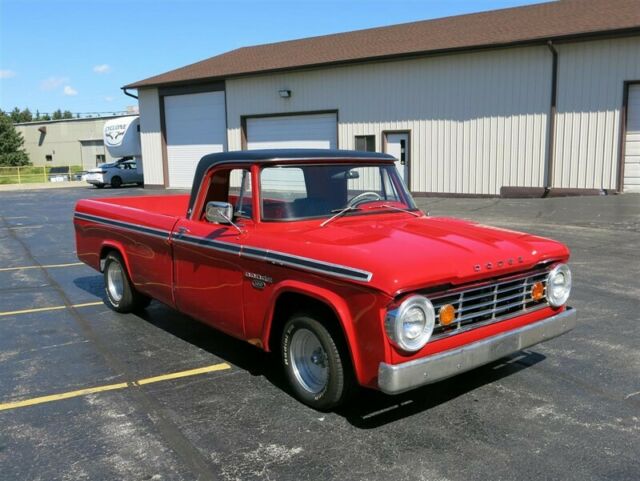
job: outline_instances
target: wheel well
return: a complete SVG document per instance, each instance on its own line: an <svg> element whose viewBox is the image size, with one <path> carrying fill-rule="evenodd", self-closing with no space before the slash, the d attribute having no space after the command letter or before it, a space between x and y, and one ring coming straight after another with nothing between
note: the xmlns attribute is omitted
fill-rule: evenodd
<svg viewBox="0 0 640 481"><path fill-rule="evenodd" d="M121 255L122 255L117 248L107 245L103 246L100 252L100 259L99 263L100 271L101 273L104 269L104 261L109 253L111 252L115 252Z"/></svg>
<svg viewBox="0 0 640 481"><path fill-rule="evenodd" d="M320 322L335 336L335 340L347 348L343 331L338 318L334 310L324 302L304 294L291 292L287 292L280 295L276 301L273 314L269 335L269 348L271 352L278 352L281 335L285 324L290 317L297 312L303 311L313 315Z"/></svg>

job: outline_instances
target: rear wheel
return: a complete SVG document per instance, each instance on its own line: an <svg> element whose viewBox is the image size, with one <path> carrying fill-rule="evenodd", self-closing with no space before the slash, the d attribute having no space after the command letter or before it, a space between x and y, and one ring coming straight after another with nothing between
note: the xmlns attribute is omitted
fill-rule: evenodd
<svg viewBox="0 0 640 481"><path fill-rule="evenodd" d="M111 185L113 188L117 188L121 187L122 183L122 179L118 176L114 176L111 181Z"/></svg>
<svg viewBox="0 0 640 481"><path fill-rule="evenodd" d="M117 312L126 313L145 308L149 305L151 299L135 290L126 271L126 268L121 256L115 252L110 252L105 259L104 273L105 291L108 305Z"/></svg>
<svg viewBox="0 0 640 481"><path fill-rule="evenodd" d="M338 336L331 333L326 327L313 317L305 313L300 313L292 316L285 325L281 345L281 351L285 373L294 395L302 402L318 410L328 410L336 407L346 401L352 391L354 381L352 378L350 360L345 349L340 347Z"/></svg>

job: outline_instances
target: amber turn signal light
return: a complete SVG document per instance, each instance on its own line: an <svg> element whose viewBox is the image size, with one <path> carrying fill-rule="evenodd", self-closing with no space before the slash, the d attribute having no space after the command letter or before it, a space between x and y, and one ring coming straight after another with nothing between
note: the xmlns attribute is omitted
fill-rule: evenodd
<svg viewBox="0 0 640 481"><path fill-rule="evenodd" d="M536 282L532 285L531 292L531 296L533 300L537 301L541 300L544 296L544 286L542 282Z"/></svg>
<svg viewBox="0 0 640 481"><path fill-rule="evenodd" d="M454 306L450 304L445 304L447 305L442 306L439 312L439 316L440 324L444 326L450 325L454 321L456 316L456 312Z"/></svg>

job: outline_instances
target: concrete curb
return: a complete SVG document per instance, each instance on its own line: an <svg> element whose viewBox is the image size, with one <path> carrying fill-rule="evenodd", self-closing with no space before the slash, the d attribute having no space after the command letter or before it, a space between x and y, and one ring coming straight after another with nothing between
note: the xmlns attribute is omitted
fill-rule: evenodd
<svg viewBox="0 0 640 481"><path fill-rule="evenodd" d="M66 188L75 188L84 187L88 188L92 186L82 181L72 182L55 182L39 183L17 184L0 184L0 192L7 191L19 191L42 190Z"/></svg>

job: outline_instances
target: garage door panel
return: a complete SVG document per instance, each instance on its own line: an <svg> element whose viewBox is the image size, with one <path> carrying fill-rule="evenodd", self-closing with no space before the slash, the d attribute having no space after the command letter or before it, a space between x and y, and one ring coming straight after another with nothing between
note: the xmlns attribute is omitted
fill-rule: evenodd
<svg viewBox="0 0 640 481"><path fill-rule="evenodd" d="M226 150L226 121L224 92L209 92L205 93L169 96L164 97L168 171L170 187L181 188L187 188L191 186L196 167L200 159L205 155Z"/></svg>
<svg viewBox="0 0 640 481"><path fill-rule="evenodd" d="M311 148L332 149L337 148L337 118L335 113L328 114L317 114L255 118L247 119L247 146L248 150L259 149L290 148Z"/></svg>
<svg viewBox="0 0 640 481"><path fill-rule="evenodd" d="M640 85L630 85L628 94L629 93L627 109L627 128L625 140L624 192L640 192Z"/></svg>

